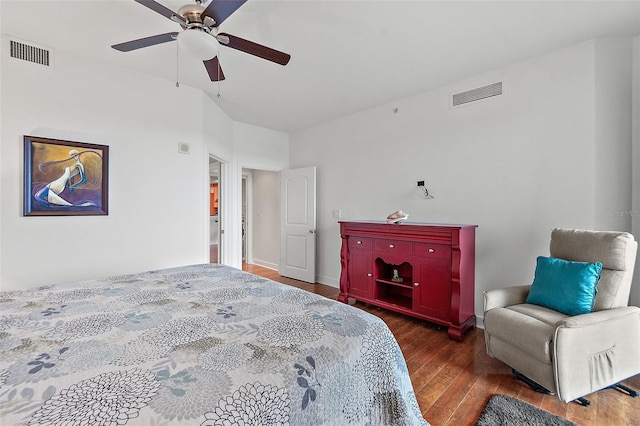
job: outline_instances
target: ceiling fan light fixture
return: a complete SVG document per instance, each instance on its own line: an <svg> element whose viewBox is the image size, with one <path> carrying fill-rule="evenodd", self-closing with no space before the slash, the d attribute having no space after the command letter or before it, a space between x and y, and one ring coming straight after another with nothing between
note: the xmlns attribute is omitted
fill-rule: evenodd
<svg viewBox="0 0 640 426"><path fill-rule="evenodd" d="M219 44L216 38L206 31L199 28L190 29L184 30L178 34L178 44L180 48L195 58L202 60L208 60L217 56L219 49Z"/></svg>

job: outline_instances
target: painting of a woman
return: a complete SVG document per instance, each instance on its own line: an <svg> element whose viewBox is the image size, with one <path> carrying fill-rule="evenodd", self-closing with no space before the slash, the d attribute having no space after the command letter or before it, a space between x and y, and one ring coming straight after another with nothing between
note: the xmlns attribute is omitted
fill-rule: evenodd
<svg viewBox="0 0 640 426"><path fill-rule="evenodd" d="M75 203L72 203L62 198L62 194L65 189L68 189L69 194L73 194L74 189L80 185L85 184L87 180L84 166L80 159L81 154L91 153L100 156L93 151L85 151L79 152L75 149L69 150L69 158L57 161L44 163L39 166L41 172L44 168L53 164L66 163L69 159L73 159L74 163L70 166L66 166L62 175L57 179L49 183L37 191L34 195L35 199L45 207L58 206L72 206L83 207L96 206L96 203L91 200L86 200ZM74 181L77 176L80 180Z"/></svg>
<svg viewBox="0 0 640 426"><path fill-rule="evenodd" d="M52 143L41 143L37 138L25 137L25 161L29 162L29 201L25 214L82 214L106 214L104 203L105 199L103 192L106 187L103 181L104 177L105 157L108 147L96 145L99 149L86 148L89 144L74 143L62 141L58 144Z"/></svg>

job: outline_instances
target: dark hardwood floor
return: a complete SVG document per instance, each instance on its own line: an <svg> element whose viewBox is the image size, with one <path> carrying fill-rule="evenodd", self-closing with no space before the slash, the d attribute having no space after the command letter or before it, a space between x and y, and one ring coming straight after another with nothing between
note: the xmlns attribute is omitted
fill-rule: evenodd
<svg viewBox="0 0 640 426"><path fill-rule="evenodd" d="M492 394L504 394L513 396L583 426L605 426L640 425L640 398L631 398L616 390L605 390L586 396L591 402L590 407L583 407L575 403L564 404L555 397L537 393L513 378L509 367L486 355L483 330L477 329L468 332L461 343L448 339L446 328L358 302L354 305L383 319L396 337L406 360L416 395L424 417L432 426L451 425L461 426L474 424ZM243 269L254 274L313 292L333 299L337 299L338 289L320 284L312 284L279 276L276 271L255 265L244 265ZM629 386L640 391L640 374L624 382Z"/></svg>

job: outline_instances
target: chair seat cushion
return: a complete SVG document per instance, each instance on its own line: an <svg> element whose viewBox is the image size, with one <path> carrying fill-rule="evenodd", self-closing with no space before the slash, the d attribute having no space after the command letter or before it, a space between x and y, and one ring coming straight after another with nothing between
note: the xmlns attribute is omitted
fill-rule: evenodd
<svg viewBox="0 0 640 426"><path fill-rule="evenodd" d="M496 338L508 343L517 349L532 356L542 362L551 364L551 357L552 343L556 326L561 321L569 316L541 306L530 304L519 304L503 308L492 309L485 313L484 324L485 330L492 338Z"/></svg>

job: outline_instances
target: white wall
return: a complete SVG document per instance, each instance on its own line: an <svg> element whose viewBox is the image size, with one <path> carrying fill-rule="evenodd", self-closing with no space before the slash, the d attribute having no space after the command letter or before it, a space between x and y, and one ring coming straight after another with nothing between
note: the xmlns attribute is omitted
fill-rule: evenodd
<svg viewBox="0 0 640 426"><path fill-rule="evenodd" d="M276 172L289 168L289 134L244 123L234 122L234 152L239 171L252 169L253 175L253 184L252 193L253 199L249 201L253 208L249 213L252 222L249 231L253 233L253 262L259 265L277 269L279 262L279 219L275 223L272 218L279 213L279 203L274 205L269 200L262 197L260 191L266 189L273 184L274 176L280 176L276 173L267 173L261 174L260 171L269 172ZM279 182L276 186L275 196L279 201ZM260 215L256 215L256 209L261 209ZM275 258L272 252L276 246L276 253ZM267 225L268 229L260 225ZM272 237L275 232L275 241Z"/></svg>
<svg viewBox="0 0 640 426"><path fill-rule="evenodd" d="M223 162L231 162L234 154L233 135L234 122L222 111L209 95L205 94L203 97L203 102L202 106L203 112L203 136L205 145L208 152L214 153L216 158ZM209 166L207 157L207 172Z"/></svg>
<svg viewBox="0 0 640 426"><path fill-rule="evenodd" d="M4 99L3 92L2 76L3 76L4 63L7 59L5 57L4 52L0 46L0 137L3 137L2 130L2 120L1 122L3 107L3 103L2 99ZM2 236L3 210L0 206L0 289L2 289L2 279L3 274L2 267L2 242L1 244ZM0 138L0 200L4 199L3 198L3 186L1 182L4 178L4 174L1 161L3 157L2 152L2 141ZM2 33L2 19L0 19L0 36ZM0 38L4 44L4 39Z"/></svg>
<svg viewBox="0 0 640 426"><path fill-rule="evenodd" d="M632 137L632 161L633 165L632 170L632 206L631 215L633 232L636 237L640 237L640 36L633 38L632 45ZM636 261L636 265L634 273L634 284L632 285L630 299L636 305L640 305L640 254Z"/></svg>
<svg viewBox="0 0 640 426"><path fill-rule="evenodd" d="M2 75L0 165L2 202L0 206L0 290L8 290L208 261L209 220L208 157L211 153L223 161L223 188L226 198L223 207L223 220L230 232L225 235L225 263L239 267L241 263L240 194L241 164L249 153L261 152L266 145L272 148L270 155L255 163L266 168L277 168L288 164L288 135L270 130L235 123L219 109L210 97L195 89L123 69L93 59L89 60L56 50L55 69L6 58L8 42L2 41ZM23 134L107 145L110 149L109 186L109 215L92 217L22 217L22 194ZM178 142L190 143L191 153L187 155L178 152ZM236 136L241 139L237 152L233 142ZM180 108L179 105L200 105L194 108Z"/></svg>
<svg viewBox="0 0 640 426"><path fill-rule="evenodd" d="M222 194L223 200L222 217L224 233L222 242L224 263L238 268L242 267L242 221L242 172L243 168L276 171L288 168L289 160L289 135L283 132L234 121L232 127L233 139L233 155L232 160L222 165ZM229 194L236 194L230 198Z"/></svg>
<svg viewBox="0 0 640 426"><path fill-rule="evenodd" d="M205 261L199 244L205 232L201 215L204 187L202 154L203 138L199 126L182 126L184 122L202 123L202 109L167 108L167 105L185 105L202 98L201 92L184 86L178 89L169 82L122 70L97 61L82 60L59 51L56 55L54 70L17 60L3 60L1 184L4 198L2 202L2 276L0 282L3 290L88 278ZM22 217L22 184L23 134L108 145L110 149L109 186L109 215L93 217ZM179 154L178 141L191 144L192 155Z"/></svg>
<svg viewBox="0 0 640 426"><path fill-rule="evenodd" d="M632 161L628 161L631 153L632 135L632 39L600 39L595 41L595 66L594 105L595 109L594 124L596 159L595 202L594 209L595 215L594 228L601 229L631 230L632 176Z"/></svg>
<svg viewBox="0 0 640 426"><path fill-rule="evenodd" d="M289 164L289 134L282 132L264 128L244 123L234 122L234 155L243 168L263 170L279 171L288 168Z"/></svg>
<svg viewBox="0 0 640 426"><path fill-rule="evenodd" d="M276 172L257 170L252 170L252 189L253 197L251 205L251 212L253 239L253 263L277 270L280 260L280 174Z"/></svg>
<svg viewBox="0 0 640 426"><path fill-rule="evenodd" d="M476 263L476 313L482 315L482 290L531 283L537 255L548 255L549 233L553 227L594 228L607 220L596 216L601 214L598 189L606 187L608 174L616 174L630 162L630 145L617 134L610 134L607 143L627 145L615 150L604 166L597 159L602 147L595 139L616 124L613 115L596 119L595 101L607 101L607 93L594 87L600 81L610 82L615 75L625 76L623 55L604 55L601 42L591 41L507 67L494 72L300 131L291 136L291 167L318 166L318 280L337 286L340 270L339 252L340 242L338 223L331 215L332 209L342 209L342 220L382 220L391 212L400 209L410 213L410 221L477 224ZM504 95L453 109L449 108L449 94L491 83L503 80ZM631 199L630 190L625 184L607 188L612 203ZM416 180L424 180L435 198L428 201L416 186ZM630 80L616 83L615 93L625 85L630 92ZM624 117L618 124L629 124ZM605 59L619 61L609 65Z"/></svg>

